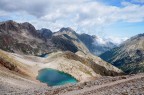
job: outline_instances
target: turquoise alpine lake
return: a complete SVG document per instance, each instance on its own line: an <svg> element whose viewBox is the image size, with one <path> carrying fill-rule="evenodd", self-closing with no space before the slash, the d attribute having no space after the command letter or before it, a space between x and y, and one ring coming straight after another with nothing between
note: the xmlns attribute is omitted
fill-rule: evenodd
<svg viewBox="0 0 144 95"><path fill-rule="evenodd" d="M78 82L75 78L68 74L60 71L48 68L47 68L40 70L38 75L37 78L38 80L44 83L47 83L49 87L50 86L53 86L62 85L70 83L77 83Z"/></svg>

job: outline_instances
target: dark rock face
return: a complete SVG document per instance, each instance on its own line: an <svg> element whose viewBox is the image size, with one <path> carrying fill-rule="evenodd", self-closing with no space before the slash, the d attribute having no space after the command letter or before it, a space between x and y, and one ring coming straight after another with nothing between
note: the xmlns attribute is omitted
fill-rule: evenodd
<svg viewBox="0 0 144 95"><path fill-rule="evenodd" d="M31 33L34 37L34 34L36 37L37 33L37 32L34 26L29 23L25 22L26 23L17 23L11 20L9 21L8 21L0 23L0 31L7 34L18 33L24 33L22 32L27 30L29 32L27 33Z"/></svg>
<svg viewBox="0 0 144 95"><path fill-rule="evenodd" d="M38 30L39 37L46 40L46 39L50 39L51 38L53 34L51 30L43 28L40 30Z"/></svg>
<svg viewBox="0 0 144 95"><path fill-rule="evenodd" d="M94 41L93 37L87 34L83 34L79 35L79 37L84 44L91 50L92 46L92 44Z"/></svg>
<svg viewBox="0 0 144 95"><path fill-rule="evenodd" d="M60 49L64 51L70 51L75 53L79 50L78 49L71 40L67 39L65 39L61 36L53 36L52 39L52 41L58 49Z"/></svg>
<svg viewBox="0 0 144 95"><path fill-rule="evenodd" d="M27 22L23 23L22 24L23 29L25 29L29 31L29 33L33 34L32 35L36 37L37 35L37 31L33 25Z"/></svg>
<svg viewBox="0 0 144 95"><path fill-rule="evenodd" d="M75 33L75 31L69 27L65 28L62 28L58 31L61 32L71 32Z"/></svg>
<svg viewBox="0 0 144 95"><path fill-rule="evenodd" d="M18 31L20 27L19 28L20 25L15 22L11 20L9 21L8 21L0 23L0 26L1 32L7 31L8 33L8 30L17 31Z"/></svg>
<svg viewBox="0 0 144 95"><path fill-rule="evenodd" d="M6 51L20 53L29 54L38 55L45 52L49 52L49 49L48 44L44 44L45 42L41 39L39 38L38 33L34 26L29 23L25 22L27 23L17 23L13 21L8 21L0 23L0 49L2 49Z"/></svg>
<svg viewBox="0 0 144 95"><path fill-rule="evenodd" d="M4 60L0 58L0 65L12 71L19 72L20 72L16 65L10 63L5 61L6 60Z"/></svg>
<svg viewBox="0 0 144 95"><path fill-rule="evenodd" d="M127 73L133 73L144 72L144 34L140 34L138 35L133 37L129 39L122 44L121 43L120 47L118 47L109 51L106 52L99 56L102 58L102 59L108 62L113 64L113 65L118 67L120 68Z"/></svg>

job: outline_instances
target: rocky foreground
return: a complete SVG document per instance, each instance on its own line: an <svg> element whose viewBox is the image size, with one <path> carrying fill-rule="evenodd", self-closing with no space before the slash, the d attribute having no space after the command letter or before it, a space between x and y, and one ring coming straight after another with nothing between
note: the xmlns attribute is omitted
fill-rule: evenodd
<svg viewBox="0 0 144 95"><path fill-rule="evenodd" d="M40 84L36 83L26 80L25 81L22 79L21 78L17 79L8 79L10 80L3 79L6 77L0 77L0 91L1 95L144 95L144 73L140 73L142 74L132 75L131 75L112 77L108 77L110 76L98 78L97 80L82 83L74 84L70 84L62 86L49 87L44 84Z"/></svg>

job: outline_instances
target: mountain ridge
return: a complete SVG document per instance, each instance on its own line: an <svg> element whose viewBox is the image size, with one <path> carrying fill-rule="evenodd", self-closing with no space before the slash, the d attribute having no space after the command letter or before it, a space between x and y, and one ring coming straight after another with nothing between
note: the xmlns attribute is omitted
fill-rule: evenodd
<svg viewBox="0 0 144 95"><path fill-rule="evenodd" d="M133 73L144 72L144 64L143 66L144 58L144 34L139 34L127 40L118 47L109 51L106 52L100 56L100 57L106 61L111 63L116 66L122 69L126 72L129 73Z"/></svg>
<svg viewBox="0 0 144 95"><path fill-rule="evenodd" d="M98 55L110 49L115 47L115 45L114 44L108 45L109 44L104 45L98 44L94 44L95 40L95 37L87 34L81 34L77 34L73 29L69 27L65 28L64 27L60 29L60 30L56 32L52 32L51 30L45 28L39 29L41 30L36 30L34 26L31 24L27 22L23 23L18 23L14 21L10 20L9 21L1 22L0 27L1 38L2 38L0 42L1 46L6 46L4 47L0 47L1 49L10 51L11 52L23 53L28 54L36 55L40 55L43 53L48 53L54 51L55 51L58 49L64 50L68 50L66 46L65 47L64 49L61 44L62 42L66 45L68 46L67 44L71 45L72 47L76 49L74 45L70 40L73 40L69 37L72 36L76 39L80 42L80 41L88 48L90 52L96 55ZM21 45L23 45L28 49L27 51L22 48ZM69 43L63 41L63 39L67 39ZM86 35L88 36L86 37L85 35ZM90 37L91 40L89 40ZM59 42L59 43L57 42L58 40ZM87 38L88 37L88 40ZM85 39L87 40L84 40ZM47 44L44 44L45 43Z"/></svg>

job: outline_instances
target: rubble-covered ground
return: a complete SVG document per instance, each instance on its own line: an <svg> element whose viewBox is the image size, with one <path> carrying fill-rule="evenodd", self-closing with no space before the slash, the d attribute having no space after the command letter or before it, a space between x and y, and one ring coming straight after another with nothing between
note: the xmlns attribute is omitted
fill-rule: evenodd
<svg viewBox="0 0 144 95"><path fill-rule="evenodd" d="M123 76L111 77L107 76L99 78L97 80L81 83L75 84L71 84L60 86L49 87L45 85L42 85L29 82L29 84L27 81L23 81L22 79L21 84L26 85L22 88L19 88L20 86L17 87L17 85L13 86L15 84L6 84L6 83L10 83L10 82L2 80L2 77L0 77L0 91L1 95L58 95L56 94L61 95L144 95L144 73L140 73L142 74L130 75ZM5 84L4 83L5 81Z"/></svg>

